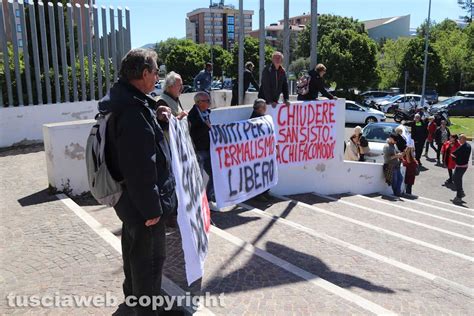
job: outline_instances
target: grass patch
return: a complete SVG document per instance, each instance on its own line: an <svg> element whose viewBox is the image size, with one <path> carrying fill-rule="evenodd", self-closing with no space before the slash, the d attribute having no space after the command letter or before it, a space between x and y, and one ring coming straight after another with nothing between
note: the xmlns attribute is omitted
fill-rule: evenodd
<svg viewBox="0 0 474 316"><path fill-rule="evenodd" d="M474 118L468 117L470 118L460 117L450 117L451 125L449 128L451 132L451 133L455 134L454 133L458 134L463 133L467 136L472 138L474 135Z"/></svg>

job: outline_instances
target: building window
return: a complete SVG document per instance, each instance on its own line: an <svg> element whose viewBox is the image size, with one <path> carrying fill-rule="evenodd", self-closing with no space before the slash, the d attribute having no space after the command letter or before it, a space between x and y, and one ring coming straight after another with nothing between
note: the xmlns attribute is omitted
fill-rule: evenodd
<svg viewBox="0 0 474 316"><path fill-rule="evenodd" d="M229 32L234 32L235 30L234 25L228 25L227 28Z"/></svg>
<svg viewBox="0 0 474 316"><path fill-rule="evenodd" d="M15 12L16 17L20 17L20 10L18 9L16 9Z"/></svg>
<svg viewBox="0 0 474 316"><path fill-rule="evenodd" d="M17 24L16 27L18 33L21 33L22 31L21 24Z"/></svg>
<svg viewBox="0 0 474 316"><path fill-rule="evenodd" d="M23 40L21 39L18 40L18 45L19 47L23 47Z"/></svg>
<svg viewBox="0 0 474 316"><path fill-rule="evenodd" d="M228 16L227 20L228 22L228 24L234 24L234 16Z"/></svg>

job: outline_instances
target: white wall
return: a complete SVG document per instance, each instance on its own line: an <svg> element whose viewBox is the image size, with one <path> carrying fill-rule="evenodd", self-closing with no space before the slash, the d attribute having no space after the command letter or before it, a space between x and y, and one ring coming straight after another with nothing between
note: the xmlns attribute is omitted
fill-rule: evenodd
<svg viewBox="0 0 474 316"><path fill-rule="evenodd" d="M95 120L81 120L69 122L46 124L43 127L44 141L46 158L47 172L49 185L61 191L78 195L89 190L85 160L85 151L87 138Z"/></svg>
<svg viewBox="0 0 474 316"><path fill-rule="evenodd" d="M379 192L390 192L390 189L384 182L381 164L343 161L344 120L337 122L337 136L336 158L330 161L309 163L304 165L295 167L279 168L279 184L271 190L278 194L292 194L312 192L317 192L323 194L351 193L364 194ZM94 121L89 120L52 124L47 124L43 127L49 184L59 190L70 190L74 196L89 190L87 181L84 154L87 136ZM230 122L249 118L252 110L251 106L241 106L236 107L213 109L210 119L215 123ZM341 105L344 101L340 99L336 118L345 114Z"/></svg>
<svg viewBox="0 0 474 316"><path fill-rule="evenodd" d="M97 108L98 100L91 101L29 106L0 108L0 148L5 147L21 145L27 145L33 143L39 143L43 142L42 125L44 124L89 119L93 119L97 113ZM211 107L214 108L230 106L232 92L229 90L217 90L211 92ZM195 93L183 94L180 99L184 108L189 111L192 107L194 103L193 97ZM245 104L252 104L257 97L257 93L246 93Z"/></svg>
<svg viewBox="0 0 474 316"><path fill-rule="evenodd" d="M43 142L42 125L44 124L89 119L93 119L97 112L97 101L87 101L85 102L63 103L58 104L36 105L29 106L0 108L0 147L4 147Z"/></svg>

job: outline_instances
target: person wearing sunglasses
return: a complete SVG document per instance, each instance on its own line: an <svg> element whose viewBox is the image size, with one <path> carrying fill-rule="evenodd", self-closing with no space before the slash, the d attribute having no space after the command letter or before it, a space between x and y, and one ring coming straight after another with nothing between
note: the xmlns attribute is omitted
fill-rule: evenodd
<svg viewBox="0 0 474 316"><path fill-rule="evenodd" d="M206 188L206 192L209 203L212 208L215 209L215 197L213 185L212 169L211 164L209 131L211 127L210 117L211 111L209 108L211 99L208 93L203 91L195 93L194 100L195 104L188 114L188 121L190 128L190 135L195 148L202 175L204 176L204 172L208 175L209 179Z"/></svg>

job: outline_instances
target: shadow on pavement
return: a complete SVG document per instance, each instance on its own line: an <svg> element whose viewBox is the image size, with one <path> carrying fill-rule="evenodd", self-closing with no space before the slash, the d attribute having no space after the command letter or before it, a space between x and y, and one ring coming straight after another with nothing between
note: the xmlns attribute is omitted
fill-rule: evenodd
<svg viewBox="0 0 474 316"><path fill-rule="evenodd" d="M18 199L19 204L24 207L50 202L56 200L56 196L49 194L49 189L44 189L42 190L25 197Z"/></svg>

